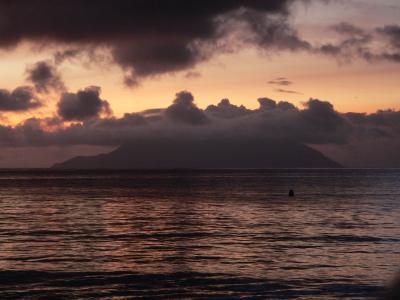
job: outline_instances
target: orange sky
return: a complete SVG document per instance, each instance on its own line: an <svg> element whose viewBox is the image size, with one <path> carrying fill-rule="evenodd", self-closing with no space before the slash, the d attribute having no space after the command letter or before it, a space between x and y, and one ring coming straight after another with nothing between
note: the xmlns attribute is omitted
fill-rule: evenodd
<svg viewBox="0 0 400 300"><path fill-rule="evenodd" d="M278 100L287 100L299 105L311 97L331 101L339 111L373 112L378 109L389 108L400 109L399 101L400 87L398 83L400 76L400 67L389 63L369 63L360 61L344 64L330 58L306 54L279 53L268 57L253 49L247 49L238 53L218 56L200 65L195 69L201 76L194 78L186 78L184 72L147 79L138 87L132 88L125 87L122 82L122 72L118 67L110 65L97 66L99 65L83 66L76 63L65 63L61 69L65 81L71 92L93 84L102 87L102 97L109 101L115 114L119 116L126 112L140 111L148 108L165 107L170 104L176 92L183 90L189 90L195 95L197 104L202 108L223 98L229 98L233 104L242 104L250 108L257 107L257 97L267 97ZM1 53L0 64L7 75L2 81L3 88L12 89L19 84L25 84L23 75L26 66L46 57L46 53L36 54L29 53L26 46L13 53ZM20 113L8 116L12 120L19 120L31 115L39 116L51 114L55 110L54 106L58 99L58 95L49 95L47 101L47 107L23 114ZM299 92L299 94L286 94L275 91L278 87L267 83L277 77L287 77L294 85L282 88Z"/></svg>
<svg viewBox="0 0 400 300"><path fill-rule="evenodd" d="M267 97L278 100L287 100L298 105L312 97L332 102L339 111L373 112L378 109L400 109L399 98L400 87L398 83L400 76L400 65L388 62L370 63L356 59L350 62L341 62L331 57L301 53L281 52L268 55L253 48L247 48L235 53L218 55L199 65L192 71L201 74L195 78L185 78L186 71L144 80L139 87L129 88L122 83L123 72L118 66L106 63L86 64L81 61L67 62L61 66L60 71L69 90L73 92L91 85L100 86L102 90L102 98L108 100L116 116L120 116L124 113L169 106L177 91L187 90L193 93L199 106L203 108L224 98L229 98L233 104L242 104L250 108L257 107L257 97ZM318 41L322 37L332 34L329 28L332 24L351 21L357 25L373 27L394 22L400 11L393 0L387 0L380 2L354 0L344 3L318 4L296 7L291 21L303 36L310 40ZM52 58L53 49L33 50L33 45L23 44L17 48L0 52L1 80L2 88L13 90L16 86L26 84L24 73L27 66L40 60ZM45 99L46 107L25 113L7 113L6 115L13 124L29 116L45 116L54 114L59 95L50 95ZM284 77L293 82L292 86L282 87L270 85L267 82L277 77ZM276 87L299 92L299 94L288 94L277 92ZM378 8L379 12L372 15L365 15Z"/></svg>

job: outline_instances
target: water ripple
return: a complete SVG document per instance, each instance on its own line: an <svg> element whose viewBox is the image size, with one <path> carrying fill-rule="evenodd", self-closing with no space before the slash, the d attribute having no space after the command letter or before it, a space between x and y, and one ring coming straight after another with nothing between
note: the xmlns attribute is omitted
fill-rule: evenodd
<svg viewBox="0 0 400 300"><path fill-rule="evenodd" d="M400 252L400 192L400 170L265 170L229 171L100 171L96 172L58 171L10 171L0 171L0 299L263 299L372 299L397 270ZM287 198L287 190L295 188L296 198Z"/></svg>

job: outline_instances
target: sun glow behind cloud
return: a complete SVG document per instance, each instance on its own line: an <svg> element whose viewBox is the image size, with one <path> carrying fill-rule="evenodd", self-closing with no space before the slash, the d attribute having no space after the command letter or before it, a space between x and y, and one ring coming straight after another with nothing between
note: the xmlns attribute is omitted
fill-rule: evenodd
<svg viewBox="0 0 400 300"><path fill-rule="evenodd" d="M195 78L185 78L186 71L144 80L139 87L131 88L124 86L121 79L122 71L114 65L94 65L86 67L75 63L65 63L60 69L69 90L76 91L86 86L97 85L102 87L103 95L110 103L116 116L120 116L127 112L134 112L152 108L164 107L169 104L171 96L177 91L187 89L197 95L197 103L201 108L229 97L232 103L244 105L253 108L257 106L257 98L264 96L279 100L286 99L298 104L312 97L329 100L341 111L356 111L371 112L381 108L398 108L398 101L400 69L388 63L374 64L363 62L354 62L350 64L342 65L335 61L306 54L298 54L294 56L290 53L274 54L270 56L260 55L256 49L248 49L237 53L220 55L196 68L200 76ZM11 89L17 85L26 84L21 76L25 71L26 66L51 55L50 54L30 55L26 46L7 56L3 53L1 63L8 75L3 82L5 88ZM45 107L39 110L10 115L9 119L16 123L29 115L41 116L52 115L59 95L45 95ZM300 94L288 94L277 92L273 86L268 85L268 81L279 76L288 77L293 83L293 88Z"/></svg>
<svg viewBox="0 0 400 300"><path fill-rule="evenodd" d="M233 51L218 51L205 60L192 67L169 72L143 76L137 86L131 87L124 86L123 80L128 71L112 61L110 52L103 47L96 53L105 58L92 61L85 56L67 60L57 67L69 92L73 93L90 86L100 86L102 91L101 97L108 101L116 117L121 117L126 113L143 111L147 109L167 107L176 92L189 89L196 97L196 104L203 109L209 105L218 103L222 98L229 98L232 103L254 109L258 107L257 98L266 97L278 100L287 100L299 107L311 97L329 101L335 105L335 109L341 112L353 111L370 113L380 109L399 109L399 88L400 68L398 63L381 60L368 62L359 58L349 59L324 55L315 50L295 50L265 51L255 44L250 44ZM400 10L396 1L388 0L379 2L354 0L350 1L324 2L312 1L310 5L296 4L292 9L293 13L289 18L289 24L298 31L301 38L317 46L326 41L337 43L341 37L331 29L333 25L345 22L373 31L378 27L397 23ZM64 47L51 43L38 45L27 41L14 48L0 50L0 61L2 80L2 88L10 90L22 85L28 85L26 69L39 61L53 59L54 52ZM40 96L44 106L35 110L1 113L2 123L15 125L30 117L43 118L56 116L57 104L61 95L55 91ZM267 83L277 77L285 77L293 83L289 87L282 88Z"/></svg>

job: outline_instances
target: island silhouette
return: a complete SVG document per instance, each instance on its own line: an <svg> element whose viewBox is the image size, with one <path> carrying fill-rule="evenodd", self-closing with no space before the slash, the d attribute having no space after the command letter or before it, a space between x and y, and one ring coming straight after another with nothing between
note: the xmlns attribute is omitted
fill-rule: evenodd
<svg viewBox="0 0 400 300"><path fill-rule="evenodd" d="M92 156L79 156L54 165L53 168L60 169L225 169L236 168L240 169L285 168L338 168L342 166L314 149L304 144L289 141L264 139L242 139L228 138L196 140L188 138L184 139L163 138L159 139L144 139L123 145L109 153Z"/></svg>

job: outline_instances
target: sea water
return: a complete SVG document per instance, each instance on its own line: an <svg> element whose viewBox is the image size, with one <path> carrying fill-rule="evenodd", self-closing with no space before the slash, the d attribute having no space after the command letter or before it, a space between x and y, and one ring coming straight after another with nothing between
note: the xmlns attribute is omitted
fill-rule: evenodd
<svg viewBox="0 0 400 300"><path fill-rule="evenodd" d="M279 170L83 171L23 170L0 170L0 299L190 299L372 299L398 270L400 254L400 170L300 169L292 170ZM287 197L290 189L294 189L295 197Z"/></svg>

